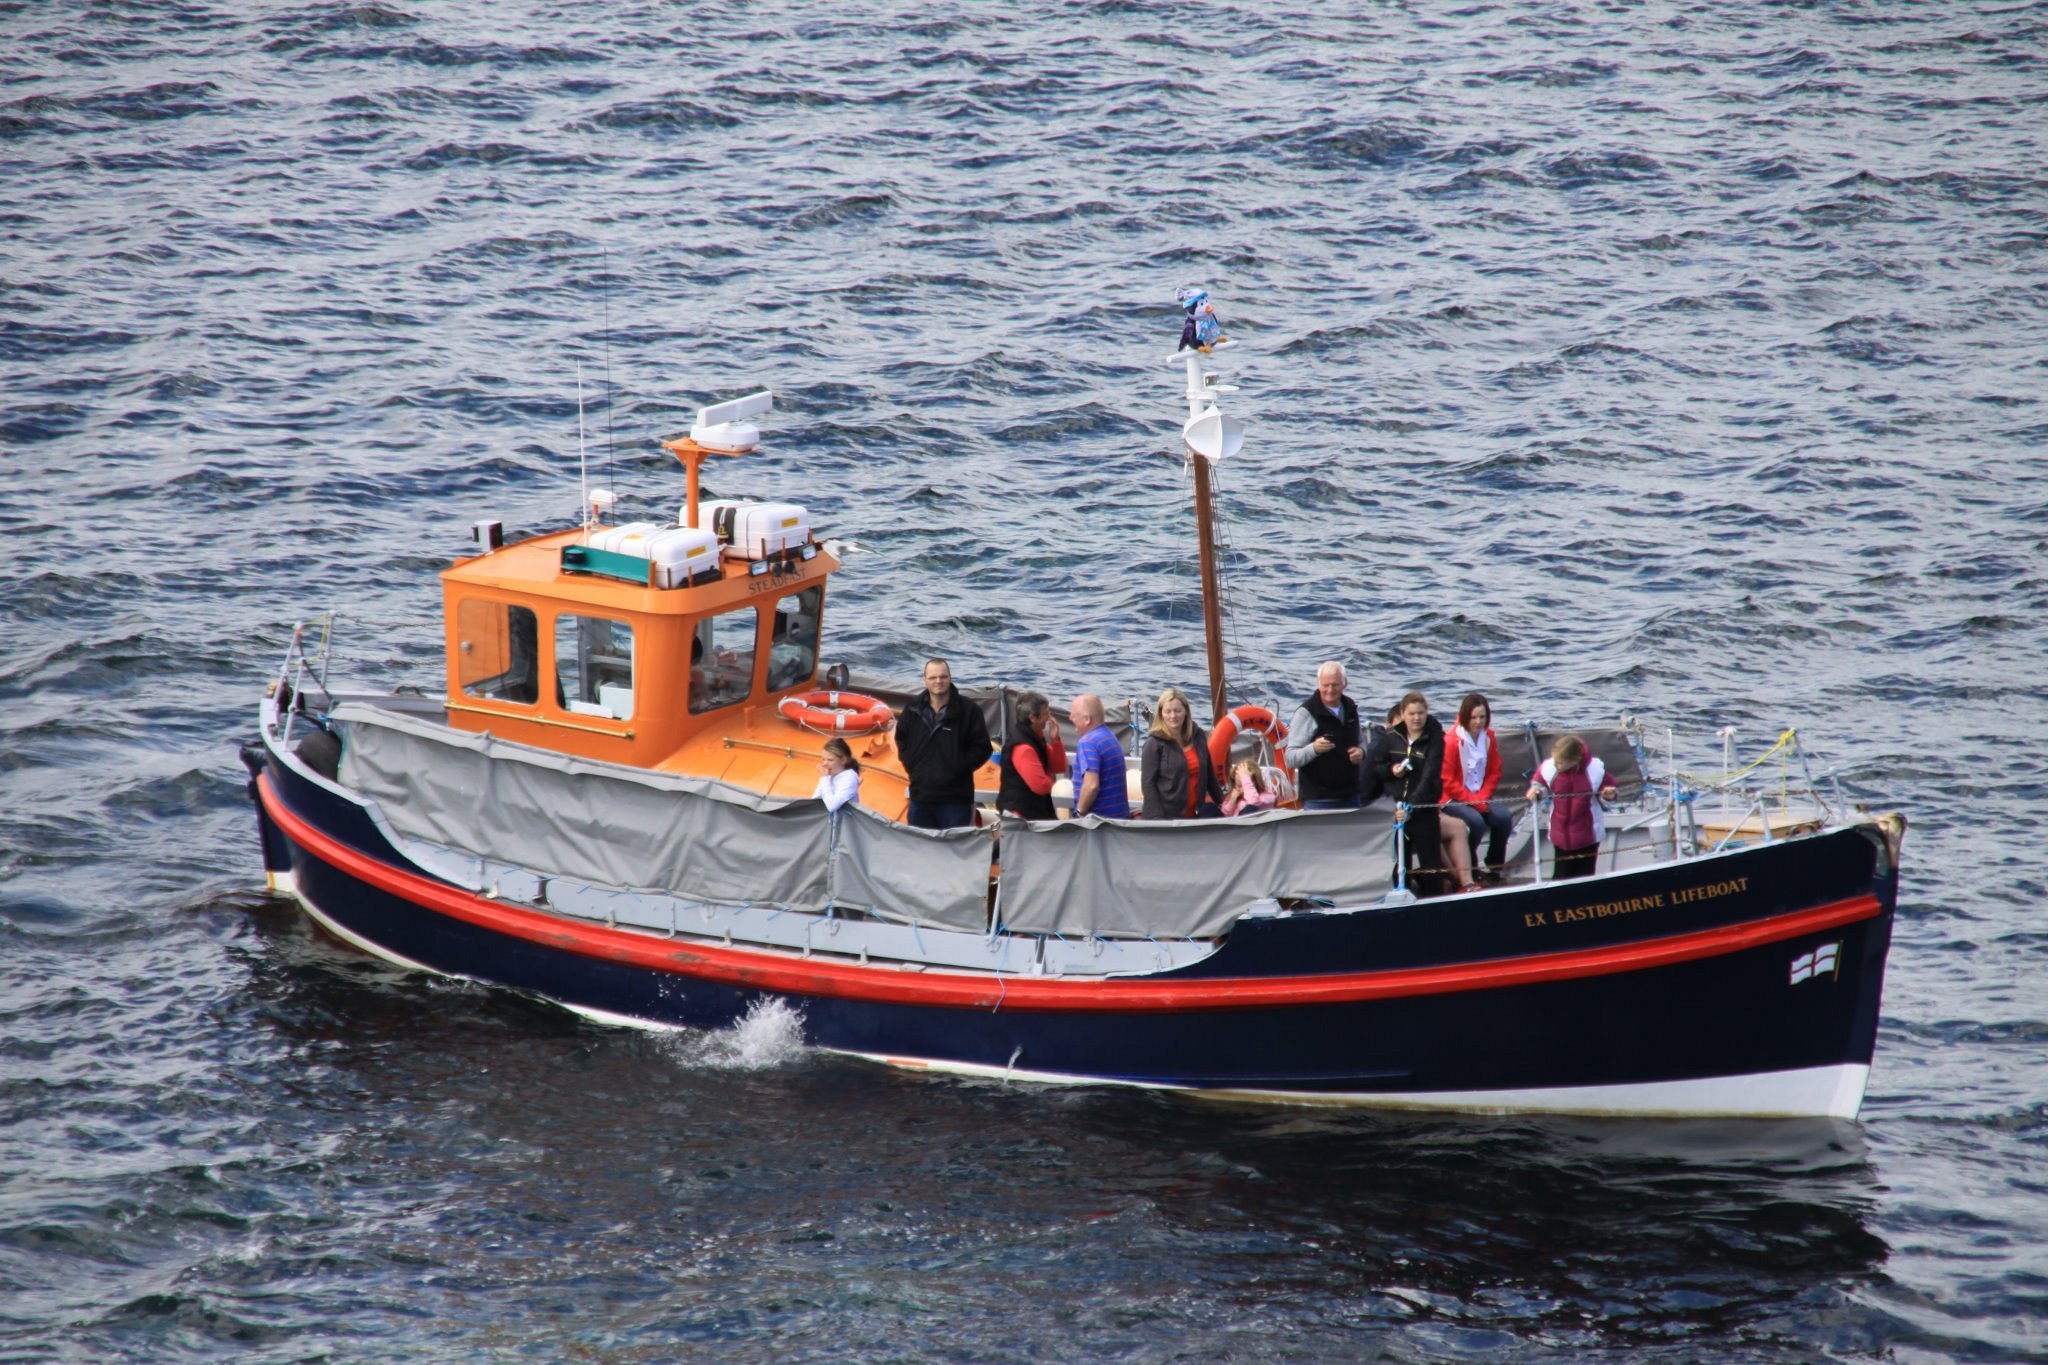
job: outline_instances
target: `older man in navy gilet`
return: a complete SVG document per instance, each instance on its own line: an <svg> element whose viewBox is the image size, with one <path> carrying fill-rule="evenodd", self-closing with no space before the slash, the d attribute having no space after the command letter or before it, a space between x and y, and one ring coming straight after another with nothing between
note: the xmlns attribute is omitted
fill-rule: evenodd
<svg viewBox="0 0 2048 1365"><path fill-rule="evenodd" d="M1304 810L1354 809L1360 805L1360 773L1364 752L1359 713L1355 702L1345 693L1346 675L1342 664L1332 661L1319 666L1316 691L1297 708L1289 728L1288 764L1294 769Z"/></svg>

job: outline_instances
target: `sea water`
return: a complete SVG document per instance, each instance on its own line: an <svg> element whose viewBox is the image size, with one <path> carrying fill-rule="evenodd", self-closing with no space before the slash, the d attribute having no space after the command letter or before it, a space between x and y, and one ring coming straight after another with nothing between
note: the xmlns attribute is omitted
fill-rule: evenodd
<svg viewBox="0 0 2048 1365"><path fill-rule="evenodd" d="M0 1356L8 1359L2013 1360L2048 1349L2048 934L2043 928L2048 329L2048 12L2037 5L1001 5L37 2L0 4L0 1235ZM1641 719L1691 773L1719 770L1722 726L1745 761L1790 727L1848 799L1907 813L1906 870L1875 1066L1861 1124L1642 1123L1310 1112L936 1079L804 1051L786 1010L709 1039L608 1028L499 990L399 973L329 940L266 896L236 748L294 624L332 610L338 674L373 688L441 683L438 570L487 516L518 536L569 524L582 478L620 491L616 521L673 515L681 472L657 447L705 402L773 388L764 449L707 471L708 496L790 499L851 551L827 605L827 659L907 681L937 652L963 681L1144 697L1205 684L1172 293L1206 285L1235 347L1215 357L1249 441L1217 471L1234 693L1285 706L1335 657L1368 711L1420 686L1441 714L1478 688L1504 721Z"/></svg>

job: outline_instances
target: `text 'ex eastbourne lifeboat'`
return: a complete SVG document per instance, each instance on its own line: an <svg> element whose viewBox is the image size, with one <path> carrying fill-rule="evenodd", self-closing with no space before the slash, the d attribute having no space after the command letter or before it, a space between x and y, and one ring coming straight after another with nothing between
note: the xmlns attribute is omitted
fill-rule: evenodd
<svg viewBox="0 0 2048 1365"><path fill-rule="evenodd" d="M587 499L582 527L509 544L482 522L482 552L443 571L446 677L430 697L346 691L300 632L260 707L260 739L244 748L270 883L343 940L398 964L523 989L601 1020L699 1028L730 1026L764 1000L794 1006L809 1044L900 1065L1049 1082L1134 1084L1278 1101L1502 1111L1691 1115L1855 1115L1869 1074L1896 894L1901 820L1858 816L1809 792L1801 805L1716 793L1726 814L1708 819L1699 782L1648 778L1635 726L1577 727L1617 793L1588 876L1561 880L1541 806L1523 816L1497 883L1477 893L1418 899L1398 869L1419 808L1276 809L1230 819L1029 819L995 812L996 764L976 773L977 824L933 831L904 823L909 791L889 696L820 689L819 647L835 560L795 503L698 503L700 462L757 446L764 393L704 409L689 438L668 443L688 469L688 498L675 525L600 526ZM1222 388L1200 368L1215 339L1183 352L1212 643L1219 640L1208 528L1208 466L1238 454L1244 428L1216 407ZM1504 792L1521 793L1560 731L1499 727ZM849 744L861 771L860 801L831 810L817 796L821 749L834 736ZM999 695L979 699L992 733L1014 726ZM1236 741L1270 760L1271 724ZM1213 646L1211 702L1222 719L1221 648ZM1242 706L1220 728L1227 733L1270 717ZM1128 752L1131 714L1107 717Z"/></svg>

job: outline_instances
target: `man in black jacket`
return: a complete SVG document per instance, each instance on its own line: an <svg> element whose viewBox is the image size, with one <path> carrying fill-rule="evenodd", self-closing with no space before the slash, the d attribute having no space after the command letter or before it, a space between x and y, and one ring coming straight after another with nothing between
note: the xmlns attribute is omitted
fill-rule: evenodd
<svg viewBox="0 0 2048 1365"><path fill-rule="evenodd" d="M925 694L909 701L897 719L896 744L910 782L907 823L918 828L941 829L970 825L973 821L973 775L990 758L993 748L982 711L953 688L949 664L943 658L928 659L924 672Z"/></svg>

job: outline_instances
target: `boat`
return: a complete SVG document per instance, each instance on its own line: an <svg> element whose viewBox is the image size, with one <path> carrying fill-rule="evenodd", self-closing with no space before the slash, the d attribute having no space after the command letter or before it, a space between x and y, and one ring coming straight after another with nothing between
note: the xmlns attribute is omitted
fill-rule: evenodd
<svg viewBox="0 0 2048 1365"><path fill-rule="evenodd" d="M862 687L822 653L825 608L843 564L800 501L700 500L701 468L712 455L768 460L756 419L773 407L767 392L704 407L688 435L664 443L683 465L686 493L673 523L607 524L608 490L587 490L578 524L517 539L480 520L476 549L442 571L445 671L436 684L380 694L332 677L331 620L303 620L258 705L257 738L242 747L268 884L341 941L401 966L527 992L609 1025L730 1028L762 1008L788 1007L810 1046L902 1068L1031 1083L1139 1086L1247 1101L1488 1112L1854 1118L1867 1085L1896 899L1904 819L1852 808L1811 779L1792 731L1761 766L1687 778L1668 739L1658 777L1644 724L1574 725L1620 790L1591 876L1558 879L1540 808L1524 813L1499 884L1466 894L1421 897L1406 874L1409 809L1384 801L1356 810L1281 809L1227 820L1025 819L993 810L997 765L980 770L973 827L912 829L893 715L909 695ZM1208 367L1229 343L1180 351L1219 758L1234 744L1278 768L1281 713L1226 694L1210 505L1210 465L1241 457L1246 433ZM822 745L835 736L855 748L863 769L861 801L832 812L813 795ZM1563 726L1495 726L1513 792ZM1127 752L1145 711L1133 702L1109 717ZM976 697L1002 733L1008 694Z"/></svg>

